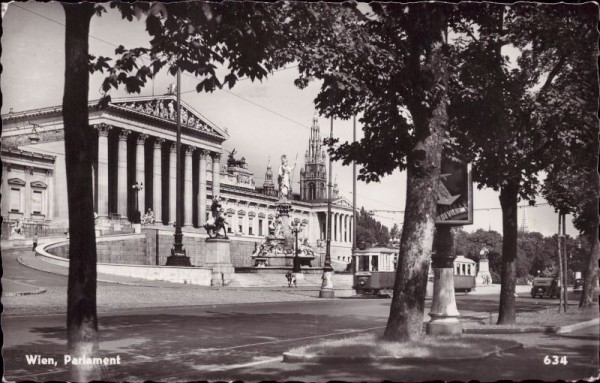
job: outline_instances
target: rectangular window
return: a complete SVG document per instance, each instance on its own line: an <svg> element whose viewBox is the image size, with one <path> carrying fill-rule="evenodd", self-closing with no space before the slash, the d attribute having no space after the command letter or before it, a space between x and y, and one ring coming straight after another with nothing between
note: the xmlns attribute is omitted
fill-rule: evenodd
<svg viewBox="0 0 600 383"><path fill-rule="evenodd" d="M249 229L248 232L249 235L253 235L253 220L254 219L250 218L248 224Z"/></svg>
<svg viewBox="0 0 600 383"><path fill-rule="evenodd" d="M238 227L238 232L241 234L243 234L243 228L241 224L239 224Z"/></svg>
<svg viewBox="0 0 600 383"><path fill-rule="evenodd" d="M35 189L32 193L32 200L31 198L32 206L32 213L35 214L41 214L42 212L42 191L35 191Z"/></svg>
<svg viewBox="0 0 600 383"><path fill-rule="evenodd" d="M11 188L10 195L10 208L11 212L20 212L21 210L21 189L19 188Z"/></svg>
<svg viewBox="0 0 600 383"><path fill-rule="evenodd" d="M233 232L232 229L231 225L227 225L227 231L228 233L232 233ZM228 222L231 222L233 216L231 215L229 215L228 218Z"/></svg>
<svg viewBox="0 0 600 383"><path fill-rule="evenodd" d="M260 219L258 221L258 234L259 236L263 236L263 221L264 220Z"/></svg>

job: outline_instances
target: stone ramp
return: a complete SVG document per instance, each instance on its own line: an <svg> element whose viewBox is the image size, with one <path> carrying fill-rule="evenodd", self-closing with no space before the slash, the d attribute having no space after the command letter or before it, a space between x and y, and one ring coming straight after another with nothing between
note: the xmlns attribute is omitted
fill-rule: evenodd
<svg viewBox="0 0 600 383"><path fill-rule="evenodd" d="M287 287L288 283L284 273L236 273L228 286L235 287ZM297 287L320 287L322 283L322 274L304 274L302 278L298 278L297 283ZM340 274L336 273L334 276L334 283L335 289L352 289L352 274Z"/></svg>

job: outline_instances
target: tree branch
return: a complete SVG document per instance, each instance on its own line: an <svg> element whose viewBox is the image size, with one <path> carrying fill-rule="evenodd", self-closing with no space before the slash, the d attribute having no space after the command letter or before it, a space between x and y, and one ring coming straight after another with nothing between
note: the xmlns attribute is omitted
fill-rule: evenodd
<svg viewBox="0 0 600 383"><path fill-rule="evenodd" d="M548 90L551 86L552 82L564 65L568 57L571 55L572 51L570 51L563 54L550 72L544 84L540 90L535 100L537 103L541 98Z"/></svg>
<svg viewBox="0 0 600 383"><path fill-rule="evenodd" d="M462 19L460 22L460 23L463 27L467 33L469 37L471 37L475 43L480 43L480 40L476 38L470 30L468 26L467 27Z"/></svg>

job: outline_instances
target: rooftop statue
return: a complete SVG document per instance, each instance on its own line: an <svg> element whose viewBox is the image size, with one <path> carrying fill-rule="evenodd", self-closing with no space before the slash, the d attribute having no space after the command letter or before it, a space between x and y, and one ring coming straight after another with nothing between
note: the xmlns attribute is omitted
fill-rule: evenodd
<svg viewBox="0 0 600 383"><path fill-rule="evenodd" d="M235 158L236 149L234 148L229 154L227 162L227 166L230 167L246 168L246 161L244 157L243 157L239 160Z"/></svg>

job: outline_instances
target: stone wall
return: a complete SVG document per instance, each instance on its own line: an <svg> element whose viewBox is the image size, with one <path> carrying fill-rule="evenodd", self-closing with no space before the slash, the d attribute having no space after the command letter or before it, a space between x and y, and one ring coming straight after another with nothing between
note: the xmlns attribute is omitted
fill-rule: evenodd
<svg viewBox="0 0 600 383"><path fill-rule="evenodd" d="M142 234L137 235L117 236L113 237L109 236L105 237L101 237L96 246L97 250L97 263L111 263L141 265L153 265L152 260L147 257L147 243L146 236ZM48 253L64 258L68 258L69 248L68 242L63 242L47 249Z"/></svg>
<svg viewBox="0 0 600 383"><path fill-rule="evenodd" d="M147 257L151 264L155 265L157 257L160 266L166 264L167 257L171 255L171 250L173 246L173 231L148 228L143 228L142 233L146 235L146 247ZM262 240L258 238L255 240L236 237L230 237L230 244L231 260L234 267L247 267L251 266L251 255L254 251L255 247L255 243L260 244ZM183 239L183 246L187 254L190 258L191 264L195 266L200 266L205 264L207 247L203 245L209 235L193 232L184 232Z"/></svg>
<svg viewBox="0 0 600 383"><path fill-rule="evenodd" d="M135 234L115 236L106 236L100 237L97 245L98 263L113 263L139 265L165 265L168 256L170 256L173 245L173 231L150 228L143 228L141 234ZM230 237L230 244L231 262L235 268L253 267L251 256L255 250L255 246L260 246L263 240L262 238L253 239L240 237ZM204 243L208 236L197 232L188 232L184 230L183 241L184 248L193 266L201 266L205 264L207 248ZM48 253L68 259L68 241L48 249ZM315 259L312 263L312 267L322 267L324 263L324 249L319 249L323 252L315 252Z"/></svg>

